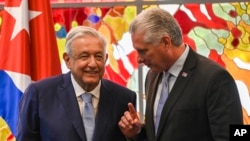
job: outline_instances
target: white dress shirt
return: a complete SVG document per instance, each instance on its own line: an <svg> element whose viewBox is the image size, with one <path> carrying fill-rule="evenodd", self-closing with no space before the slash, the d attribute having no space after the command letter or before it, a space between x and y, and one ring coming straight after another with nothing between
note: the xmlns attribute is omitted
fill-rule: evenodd
<svg viewBox="0 0 250 141"><path fill-rule="evenodd" d="M78 103L81 114L82 116L83 114L84 108L83 108L85 104L81 96L83 94L86 92L75 80L72 74L71 75L71 79L75 93ZM95 116L97 112L97 108L99 101L100 93L101 81L99 81L99 83L96 88L95 88L91 91L87 93L91 93L93 96L92 101L95 112Z"/></svg>

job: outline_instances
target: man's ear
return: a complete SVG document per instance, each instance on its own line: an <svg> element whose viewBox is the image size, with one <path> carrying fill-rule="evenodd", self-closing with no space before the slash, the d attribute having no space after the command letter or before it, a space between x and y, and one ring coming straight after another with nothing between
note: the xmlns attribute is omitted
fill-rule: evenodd
<svg viewBox="0 0 250 141"><path fill-rule="evenodd" d="M106 63L108 59L108 54L106 52L105 61L104 59L105 63Z"/></svg>
<svg viewBox="0 0 250 141"><path fill-rule="evenodd" d="M162 37L162 42L164 43L165 47L167 47L171 46L171 38L167 35L166 35Z"/></svg>
<svg viewBox="0 0 250 141"><path fill-rule="evenodd" d="M70 57L65 51L63 54L63 58L66 65L68 69L70 69L70 65L71 67L70 62Z"/></svg>

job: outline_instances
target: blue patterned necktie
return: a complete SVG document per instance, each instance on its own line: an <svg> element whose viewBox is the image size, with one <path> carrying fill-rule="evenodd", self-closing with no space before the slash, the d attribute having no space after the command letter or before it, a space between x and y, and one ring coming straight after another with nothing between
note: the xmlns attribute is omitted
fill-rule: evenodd
<svg viewBox="0 0 250 141"><path fill-rule="evenodd" d="M164 75L162 79L162 88L160 97L156 111L155 127L155 133L157 133L158 128L160 119L161 117L162 110L163 108L169 93L169 80L171 76L171 74L169 73L164 73Z"/></svg>
<svg viewBox="0 0 250 141"><path fill-rule="evenodd" d="M82 93L82 98L85 103L83 115L83 119L85 130L86 135L87 137L87 141L92 141L95 125L95 120L94 109L92 103L92 94L88 93L84 93L83 95Z"/></svg>

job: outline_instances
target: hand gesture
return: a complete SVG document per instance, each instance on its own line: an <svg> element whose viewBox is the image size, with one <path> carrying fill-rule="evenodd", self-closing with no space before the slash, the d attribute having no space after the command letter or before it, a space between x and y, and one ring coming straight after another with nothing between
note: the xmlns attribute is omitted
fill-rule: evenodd
<svg viewBox="0 0 250 141"><path fill-rule="evenodd" d="M132 103L128 103L128 107L129 111L126 111L119 122L119 126L123 134L128 138L133 138L140 132L142 124L140 120L140 118L137 112L136 111L136 110Z"/></svg>

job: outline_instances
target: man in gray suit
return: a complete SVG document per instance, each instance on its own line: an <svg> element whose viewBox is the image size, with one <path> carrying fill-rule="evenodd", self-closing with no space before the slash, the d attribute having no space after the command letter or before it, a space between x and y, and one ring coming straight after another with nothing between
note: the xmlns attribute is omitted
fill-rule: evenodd
<svg viewBox="0 0 250 141"><path fill-rule="evenodd" d="M31 84L24 93L20 103L20 109L18 127L17 141L126 141L126 137L121 132L117 123L119 122L120 118L127 109L128 111L127 103L131 102L136 105L136 93L109 80L102 78L105 70L105 64L108 56L106 53L106 41L104 37L93 28L83 26L79 26L70 30L66 38L66 51L63 56L65 62L70 71L70 72L42 80ZM89 103L83 101L82 96L87 94L92 96L91 102L93 107L92 113L93 118L88 118L96 122L92 126L86 127L89 122L86 122L81 118L86 116L84 113L90 109L82 108ZM91 128L90 134L86 131ZM88 137L93 139L86 139L88 134ZM88 117L92 114L87 115Z"/></svg>
<svg viewBox="0 0 250 141"><path fill-rule="evenodd" d="M181 29L176 20L165 10L158 8L148 9L139 14L131 24L129 30L131 34L133 45L138 53L138 62L147 65L150 69L147 75L145 85L145 90L147 98L146 102L145 125L142 125L139 118L136 113L135 109L131 103L129 105L129 111L125 112L119 123L120 129L128 138L140 140L147 139L147 141L229 141L229 126L235 124L243 124L242 110L238 92L233 78L225 69L207 58L197 54L188 45L183 42ZM168 95L163 103L161 95ZM167 89L161 92L166 86ZM159 107L163 107L161 111Z"/></svg>

